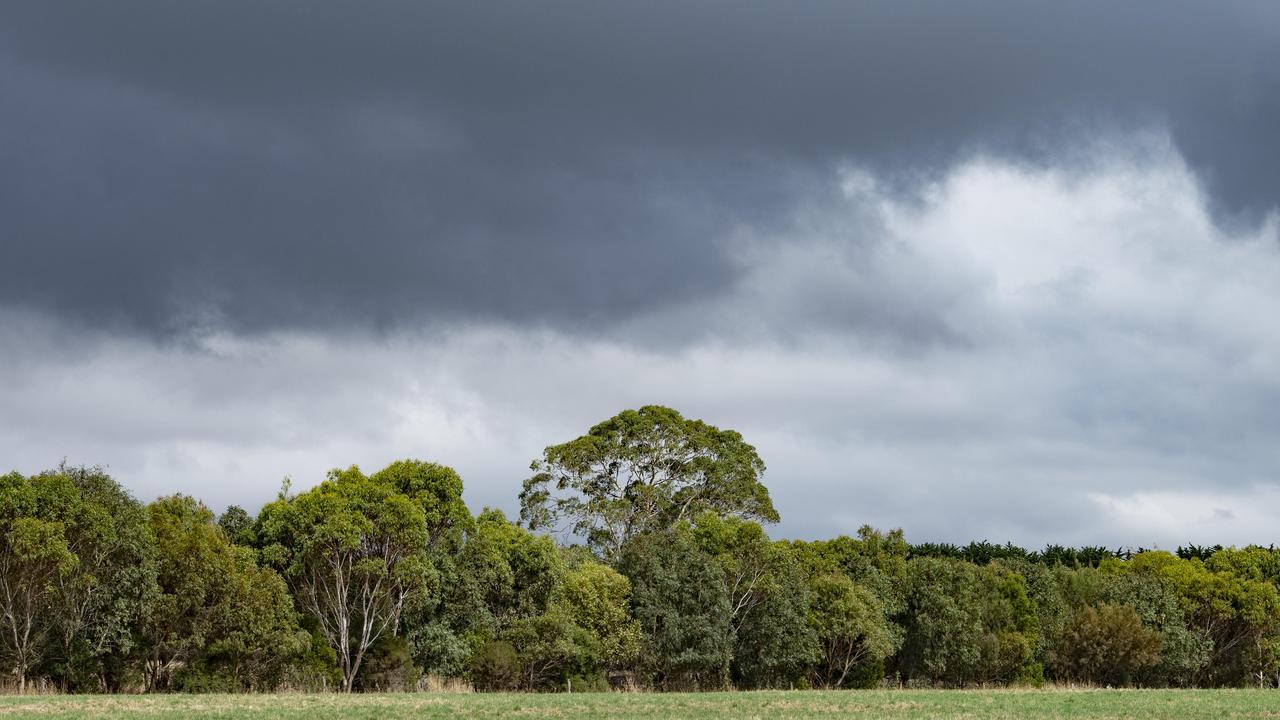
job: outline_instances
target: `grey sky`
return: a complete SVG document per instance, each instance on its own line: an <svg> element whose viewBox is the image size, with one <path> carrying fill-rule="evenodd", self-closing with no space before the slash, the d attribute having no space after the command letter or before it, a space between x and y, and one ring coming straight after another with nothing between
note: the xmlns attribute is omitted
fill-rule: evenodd
<svg viewBox="0 0 1280 720"><path fill-rule="evenodd" d="M511 507L526 465L543 445L564 440L623 407L658 401L742 431L762 448L787 535L847 533L863 522L904 526L915 539L1163 543L1274 541L1277 452L1280 335L1269 318L1280 306L1280 11L1274 3L221 2L11 2L0 8L0 462L31 472L62 459L106 463L143 497L181 489L219 504L267 500L285 472L306 486L330 466L418 455L459 466L472 503Z"/></svg>

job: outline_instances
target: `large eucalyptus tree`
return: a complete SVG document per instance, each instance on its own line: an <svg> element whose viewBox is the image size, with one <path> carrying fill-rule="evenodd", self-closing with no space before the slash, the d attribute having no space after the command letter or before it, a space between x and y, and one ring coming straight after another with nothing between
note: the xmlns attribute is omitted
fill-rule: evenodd
<svg viewBox="0 0 1280 720"><path fill-rule="evenodd" d="M591 428L585 436L545 449L542 457L530 465L535 474L525 481L521 496L521 519L532 529L564 530L584 538L596 550L612 561L629 537L664 530L704 513L773 522L780 519L760 478L766 468L756 451L737 431L723 430L699 420L683 418L676 410L659 406L646 406L636 410L627 410Z"/></svg>

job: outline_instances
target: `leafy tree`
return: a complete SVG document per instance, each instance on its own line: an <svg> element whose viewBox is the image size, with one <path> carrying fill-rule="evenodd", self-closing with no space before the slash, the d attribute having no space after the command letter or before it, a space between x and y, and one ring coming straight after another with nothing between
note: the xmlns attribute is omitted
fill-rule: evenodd
<svg viewBox="0 0 1280 720"><path fill-rule="evenodd" d="M75 512L77 492L65 474L45 475L28 478L16 473L0 476L0 632L0 651L7 660L20 693L25 693L30 670L41 661L52 645L53 605L61 584L77 569L78 559L69 547L64 519Z"/></svg>
<svg viewBox="0 0 1280 720"><path fill-rule="evenodd" d="M101 468L63 466L45 475L64 475L76 489L77 498L64 519L68 548L78 557L74 571L60 578L58 596L54 603L61 644L61 656L57 672L65 690L98 689L118 690L123 680L118 671L134 648L136 632L157 591L154 541L145 508Z"/></svg>
<svg viewBox="0 0 1280 720"><path fill-rule="evenodd" d="M204 649L204 665L206 669L223 676L231 689L264 691L276 688L292 664L310 651L311 635L299 627L298 616L286 583L275 571L256 565L253 552L241 547L233 547L226 559L228 574L227 600L221 607L221 616L217 618L219 632Z"/></svg>
<svg viewBox="0 0 1280 720"><path fill-rule="evenodd" d="M288 664L307 649L307 634L298 627L297 618L283 580L269 569L258 567L250 549L233 546L215 523L213 513L193 498L179 495L159 499L147 507L150 528L156 540L158 594L142 626L147 690L154 691L178 688L235 690L272 688Z"/></svg>
<svg viewBox="0 0 1280 720"><path fill-rule="evenodd" d="M855 677L868 677L868 673L856 671L868 667L883 667L882 662L897 649L899 641L879 599L867 589L856 584L841 572L832 572L812 578L809 621L817 637L820 654L813 673L815 684L829 688L845 687L847 681Z"/></svg>
<svg viewBox="0 0 1280 720"><path fill-rule="evenodd" d="M1032 606L1036 621L1036 636L1032 654L1032 660L1042 668L1050 666L1053 653L1071 615L1073 608L1072 600L1068 597L1073 579L1079 572L1072 567L1058 563L1040 563L1029 560L1025 561L1001 562L1002 566L1015 571L1023 576L1027 596Z"/></svg>
<svg viewBox="0 0 1280 720"><path fill-rule="evenodd" d="M1032 664L1038 629L1038 620L1035 607L1028 594L1025 577L1017 572L994 563L982 569L981 575L987 588L984 616L985 643L988 650L980 679L987 682L1028 682L1039 683L1043 681L1043 667Z"/></svg>
<svg viewBox="0 0 1280 720"><path fill-rule="evenodd" d="M216 630L222 603L226 601L221 563L226 540L213 522L213 514L194 498L177 495L156 500L147 507L150 528L156 540L158 595L142 626L145 653L146 687L148 691L170 689L174 671L196 660Z"/></svg>
<svg viewBox="0 0 1280 720"><path fill-rule="evenodd" d="M1160 633L1144 626L1141 619L1132 607L1104 604L1080 608L1074 612L1063 633L1053 658L1058 676L1068 679L1111 685L1127 685L1137 672L1153 667L1160 662L1162 641Z"/></svg>
<svg viewBox="0 0 1280 720"><path fill-rule="evenodd" d="M866 524L859 529L857 538L842 536L826 541L792 543L798 559L810 577L841 571L855 582L873 592L882 603L891 616L899 615L905 607L905 595L907 587L907 562L914 548L904 540L903 531L899 529L883 532Z"/></svg>
<svg viewBox="0 0 1280 720"><path fill-rule="evenodd" d="M249 547L257 546L257 539L255 529L255 520L248 512L238 505L230 505L218 518L217 523L229 541L234 544Z"/></svg>
<svg viewBox="0 0 1280 720"><path fill-rule="evenodd" d="M341 671L338 666L336 653L329 644L320 628L319 621L310 616L302 615L299 623L306 636L307 645L301 657L296 660L287 668L284 683L289 686L309 691L326 691L341 685Z"/></svg>
<svg viewBox="0 0 1280 720"><path fill-rule="evenodd" d="M575 624L563 608L555 607L542 615L517 619L502 631L502 638L510 643L516 654L520 672L519 687L530 690L544 690L562 687L569 676L591 673L601 663L600 646L591 633Z"/></svg>
<svg viewBox="0 0 1280 720"><path fill-rule="evenodd" d="M755 687L785 687L801 677L817 655L816 637L809 623L809 593L808 583L789 544L771 542L760 525L751 521L705 513L697 519L692 532L702 551L715 558L721 568L731 609L730 625L734 638L733 676L740 685Z"/></svg>
<svg viewBox="0 0 1280 720"><path fill-rule="evenodd" d="M27 479L16 473L0 479L0 527L7 527L16 543L0 549L10 570L27 574L17 593L4 595L13 611L17 602L26 605L23 610L4 615L11 629L0 638L0 648L24 663L23 678L32 670L53 678L65 690L118 689L125 656L132 650L135 629L154 590L153 544L142 507L101 469L64 466ZM34 621L28 632L13 633L13 625ZM25 548L25 555L20 559L11 554Z"/></svg>
<svg viewBox="0 0 1280 720"><path fill-rule="evenodd" d="M637 410L627 410L591 428L588 434L566 443L546 448L543 457L530 465L535 474L525 482L521 496L521 519L532 529L558 528L562 524L612 561L626 540L638 534L660 532L706 512L776 523L778 515L760 478L765 468L755 449L733 430L722 430L698 420L685 419L673 409L647 405Z"/></svg>
<svg viewBox="0 0 1280 720"><path fill-rule="evenodd" d="M417 624L407 629L405 635L410 645L414 661L427 674L448 677L461 677L466 674L468 662L472 649L462 634L456 632L445 623L437 621L424 624Z"/></svg>
<svg viewBox="0 0 1280 720"><path fill-rule="evenodd" d="M718 689L727 684L733 645L733 636L730 624L731 613L722 570L713 558L702 552L684 527L669 531L632 537L620 552L619 570L630 579L632 587L632 613L640 625L642 637L641 666L659 687L666 689Z"/></svg>
<svg viewBox="0 0 1280 720"><path fill-rule="evenodd" d="M1086 546L1078 548L1074 548L1053 544L1049 544L1039 553L1038 560L1041 564L1052 566L1061 565L1072 568L1098 567L1104 559L1111 557L1112 553L1107 548L1100 546Z"/></svg>
<svg viewBox="0 0 1280 720"><path fill-rule="evenodd" d="M471 659L471 676L473 685L476 690L489 692L513 690L517 688L521 678L521 667L515 648L506 640L490 640L481 645Z"/></svg>
<svg viewBox="0 0 1280 720"><path fill-rule="evenodd" d="M762 599L736 631L732 669L735 683L748 688L777 688L790 687L803 680L806 672L818 655L818 638L809 622L810 596L808 581L798 564L790 556L788 547L780 546L783 552L776 560Z"/></svg>
<svg viewBox="0 0 1280 720"><path fill-rule="evenodd" d="M386 483L368 478L355 467L330 472L328 479L309 491L271 503L260 513L260 531L265 546L262 554L282 569L302 610L318 620L320 629L335 651L342 673L341 689L350 693L367 650L383 635L394 635L405 608L427 601L436 590L438 578L428 556L428 534L421 504Z"/></svg>
<svg viewBox="0 0 1280 720"><path fill-rule="evenodd" d="M402 692L415 690L422 671L414 664L411 645L405 638L389 635L383 635L371 646L362 665L357 683L362 690L377 692Z"/></svg>
<svg viewBox="0 0 1280 720"><path fill-rule="evenodd" d="M1159 633L1161 638L1160 663L1134 670L1131 677L1132 681L1146 685L1168 685L1185 686L1210 660L1213 642L1199 632L1187 629L1183 611L1176 594L1157 577L1144 573L1096 574L1100 581L1097 585L1095 597L1089 603L1108 603L1132 608L1146 627Z"/></svg>
<svg viewBox="0 0 1280 720"><path fill-rule="evenodd" d="M1280 585L1280 548L1264 548L1254 544L1243 548L1214 546L1212 554L1202 548L1198 549L1199 555L1205 562L1205 568L1215 572L1228 572L1241 579L1262 582L1268 582L1274 585Z"/></svg>
<svg viewBox="0 0 1280 720"><path fill-rule="evenodd" d="M423 511L429 557L444 593L437 593L419 603L406 607L401 620L401 631L407 640L414 660L429 673L454 677L465 675L472 647L469 638L483 622L478 622L483 603L471 586L459 588L466 579L459 574L459 558L466 535L474 531L475 522L462 499L463 482L455 470L443 465L415 460L396 461L370 477L374 480L386 484L419 504Z"/></svg>
<svg viewBox="0 0 1280 720"><path fill-rule="evenodd" d="M904 671L910 676L948 684L963 685L972 682L1009 682L1021 680L1035 681L1042 672L1032 665L1036 627L1035 608L1026 592L1025 580L1018 574L995 565L981 568L964 561L917 557L908 566L907 631L903 656Z"/></svg>
<svg viewBox="0 0 1280 720"><path fill-rule="evenodd" d="M636 620L630 616L629 607L631 589L629 579L607 566L593 562L587 562L567 571L556 590L552 605L553 611L566 617L574 624L589 633L592 642L598 648L599 662L604 670L617 670L628 666L638 656L640 645L640 629Z"/></svg>
<svg viewBox="0 0 1280 720"><path fill-rule="evenodd" d="M422 508L429 548L453 551L461 539L461 533L471 528L473 518L462 499L463 483L457 472L448 466L416 460L403 460L394 462L371 476L373 480L389 484L398 492L418 502ZM441 548L441 544L448 544L448 548Z"/></svg>
<svg viewBox="0 0 1280 720"><path fill-rule="evenodd" d="M1280 635L1280 594L1272 583L1237 576L1229 569L1213 569L1229 562L1229 556L1211 566L1197 559L1184 560L1166 552L1145 552L1135 555L1128 565L1113 564L1114 570L1150 574L1160 579L1177 595L1190 629L1213 643L1211 660L1196 678L1196 682L1217 685L1241 685L1261 677L1269 677L1280 667L1277 640Z"/></svg>
<svg viewBox="0 0 1280 720"><path fill-rule="evenodd" d="M564 571L563 563L553 541L549 537L535 535L507 520L501 511L485 508L476 519L474 528L460 552L455 566L450 567L445 593L436 611L447 625L457 632L487 639L494 637L505 627L515 621L544 613Z"/></svg>

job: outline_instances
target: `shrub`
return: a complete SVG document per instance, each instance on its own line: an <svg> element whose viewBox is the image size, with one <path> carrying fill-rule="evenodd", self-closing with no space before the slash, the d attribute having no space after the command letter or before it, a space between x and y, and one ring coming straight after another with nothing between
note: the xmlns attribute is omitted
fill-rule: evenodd
<svg viewBox="0 0 1280 720"><path fill-rule="evenodd" d="M509 642L499 640L486 642L473 656L471 671L472 681L476 690L489 692L517 689L520 677L521 667L518 656L513 646Z"/></svg>
<svg viewBox="0 0 1280 720"><path fill-rule="evenodd" d="M1126 685L1137 671L1153 666L1160 662L1162 642L1160 633L1144 626L1133 607L1105 604L1080 608L1073 615L1062 635L1055 657L1055 665L1059 675L1066 678L1100 684Z"/></svg>

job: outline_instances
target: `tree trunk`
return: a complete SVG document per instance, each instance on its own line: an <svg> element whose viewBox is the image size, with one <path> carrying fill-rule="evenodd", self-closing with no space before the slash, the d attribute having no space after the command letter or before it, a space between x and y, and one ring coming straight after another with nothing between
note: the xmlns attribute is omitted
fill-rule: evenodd
<svg viewBox="0 0 1280 720"><path fill-rule="evenodd" d="M352 688L354 679L354 671L348 658L344 658L342 672L341 691L348 694L352 692Z"/></svg>

